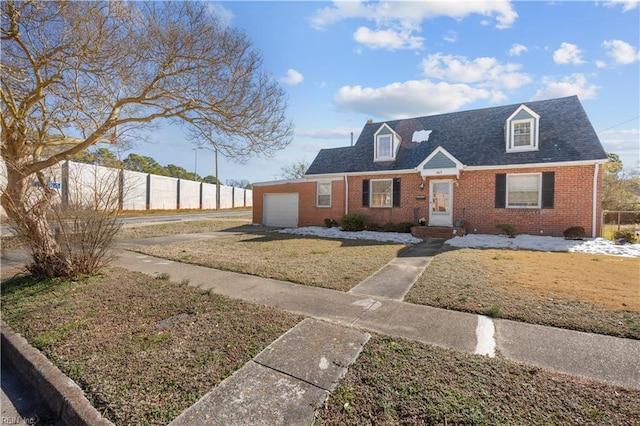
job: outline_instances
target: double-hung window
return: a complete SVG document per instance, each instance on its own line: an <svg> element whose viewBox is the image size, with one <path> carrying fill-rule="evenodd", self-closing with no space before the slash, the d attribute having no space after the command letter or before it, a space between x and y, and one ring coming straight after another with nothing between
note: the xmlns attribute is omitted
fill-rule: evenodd
<svg viewBox="0 0 640 426"><path fill-rule="evenodd" d="M532 146L532 130L531 128L532 124L532 120L527 120L523 121L518 121L513 123L513 144L514 148L521 147L528 147Z"/></svg>
<svg viewBox="0 0 640 426"><path fill-rule="evenodd" d="M378 180L371 180L371 198L370 207L392 207L393 197L393 179L382 179Z"/></svg>
<svg viewBox="0 0 640 426"><path fill-rule="evenodd" d="M507 190L506 197L507 207L516 208L539 208L541 204L541 173L533 173L531 174L511 174L507 175Z"/></svg>
<svg viewBox="0 0 640 426"><path fill-rule="evenodd" d="M317 190L316 195L317 193L316 207L331 207L331 192L332 188L331 186L331 182L317 182Z"/></svg>
<svg viewBox="0 0 640 426"><path fill-rule="evenodd" d="M377 137L378 150L377 155L378 158L392 158L392 135L381 135Z"/></svg>

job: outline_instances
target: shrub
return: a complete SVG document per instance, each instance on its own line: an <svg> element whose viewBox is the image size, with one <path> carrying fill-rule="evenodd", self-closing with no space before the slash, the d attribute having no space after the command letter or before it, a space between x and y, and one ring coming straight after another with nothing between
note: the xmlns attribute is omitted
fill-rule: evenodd
<svg viewBox="0 0 640 426"><path fill-rule="evenodd" d="M365 230L370 231L380 231L381 229L380 225L379 225L375 223L365 223L364 228Z"/></svg>
<svg viewBox="0 0 640 426"><path fill-rule="evenodd" d="M325 218L324 221L324 223L327 228L331 228L335 226L338 226L338 223L333 219L329 218Z"/></svg>
<svg viewBox="0 0 640 426"><path fill-rule="evenodd" d="M396 224L389 222L384 225L383 230L385 232L398 232L398 227Z"/></svg>
<svg viewBox="0 0 640 426"><path fill-rule="evenodd" d="M509 236L509 238L514 238L517 234L517 232L515 226L511 224L496 224L495 226L505 234Z"/></svg>
<svg viewBox="0 0 640 426"><path fill-rule="evenodd" d="M584 239L585 233L585 229L582 227L578 226L574 226L566 229L563 233L565 239L580 240Z"/></svg>
<svg viewBox="0 0 640 426"><path fill-rule="evenodd" d="M398 226L398 232L405 233L410 233L412 228L413 224L408 222L401 222Z"/></svg>
<svg viewBox="0 0 640 426"><path fill-rule="evenodd" d="M623 239L627 242L629 243L633 243L636 241L636 237L634 231L632 230L620 230L614 232L614 239L617 240Z"/></svg>
<svg viewBox="0 0 640 426"><path fill-rule="evenodd" d="M496 305L493 305L487 310L486 315L493 318L497 318L500 317L501 313L501 309L500 307Z"/></svg>
<svg viewBox="0 0 640 426"><path fill-rule="evenodd" d="M356 231L360 231L364 230L364 226L365 220L364 216L360 214L351 213L343 216L341 220L342 230L351 232Z"/></svg>

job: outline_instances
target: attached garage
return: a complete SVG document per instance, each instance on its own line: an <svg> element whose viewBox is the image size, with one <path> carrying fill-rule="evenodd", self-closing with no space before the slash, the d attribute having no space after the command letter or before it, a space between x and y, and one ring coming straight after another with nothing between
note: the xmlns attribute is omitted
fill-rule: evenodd
<svg viewBox="0 0 640 426"><path fill-rule="evenodd" d="M262 222L265 226L284 227L298 227L299 198L298 193L265 193L263 196L263 218Z"/></svg>

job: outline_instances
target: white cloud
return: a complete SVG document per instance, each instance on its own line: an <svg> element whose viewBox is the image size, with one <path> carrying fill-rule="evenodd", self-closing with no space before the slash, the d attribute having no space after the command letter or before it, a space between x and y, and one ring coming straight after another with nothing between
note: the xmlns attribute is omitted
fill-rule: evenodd
<svg viewBox="0 0 640 426"><path fill-rule="evenodd" d="M353 35L354 40L363 45L371 49L379 49L379 48L391 50L406 49L419 49L423 47L424 38L420 37L412 36L410 30L398 31L389 29L385 30L374 30L364 27L359 27Z"/></svg>
<svg viewBox="0 0 640 426"><path fill-rule="evenodd" d="M599 87L593 84L588 84L587 80L584 74L577 73L563 77L561 81L557 81L550 77L545 77L542 82L544 87L537 91L533 98L534 100L555 98L575 95L579 96L581 100L594 99L596 97Z"/></svg>
<svg viewBox="0 0 640 426"><path fill-rule="evenodd" d="M363 1L356 0L358 1L335 1L332 6L317 9L314 14L309 20L312 27L316 29L323 29L332 24L345 19L356 18L360 18L371 19L375 17L375 11L373 7L365 5Z"/></svg>
<svg viewBox="0 0 640 426"><path fill-rule="evenodd" d="M450 30L442 36L443 40L452 43L456 42L458 38L458 34L456 31Z"/></svg>
<svg viewBox="0 0 640 426"><path fill-rule="evenodd" d="M640 170L640 129L636 128L620 130L615 129L598 132L600 140L606 152L614 152L619 155L625 167L632 168L637 168Z"/></svg>
<svg viewBox="0 0 640 426"><path fill-rule="evenodd" d="M640 1L636 0L612 0L605 2L605 6L610 7L614 7L618 5L622 5L623 7L623 12L626 12L634 9L637 8Z"/></svg>
<svg viewBox="0 0 640 426"><path fill-rule="evenodd" d="M280 78L279 81L285 84L289 85L294 86L302 82L304 79L303 75L301 73L294 69L289 69L287 72L287 76L285 77Z"/></svg>
<svg viewBox="0 0 640 426"><path fill-rule="evenodd" d="M523 53L528 51L528 48L524 45L516 43L514 43L509 51L509 55L512 56L518 56Z"/></svg>
<svg viewBox="0 0 640 426"><path fill-rule="evenodd" d="M575 44L563 42L560 48L554 51L553 58L554 62L558 64L571 64L576 65L584 63L581 50Z"/></svg>
<svg viewBox="0 0 640 426"><path fill-rule="evenodd" d="M640 53L635 47L624 41L620 40L609 40L602 43L602 46L608 51L607 54L615 60L615 62L622 64L629 64L634 62L640 60Z"/></svg>
<svg viewBox="0 0 640 426"><path fill-rule="evenodd" d="M382 87L376 88L357 86L345 86L339 89L334 98L336 105L341 108L385 119L396 119L427 115L456 110L467 104L480 100L495 100L496 94L488 90L476 88L463 84L435 83L428 80L413 80L401 83L397 82Z"/></svg>
<svg viewBox="0 0 640 426"><path fill-rule="evenodd" d="M356 18L362 18L379 22L409 22L418 23L426 19L441 17L448 17L459 20L471 15L476 14L495 19L497 28L507 28L513 25L518 16L508 0L478 0L476 1L464 2L452 1L448 2L440 1L424 1L418 2L408 1L402 2L386 1L366 3L362 1L334 1L332 6L318 9L309 20L313 28L322 29L334 23L345 19Z"/></svg>
<svg viewBox="0 0 640 426"><path fill-rule="evenodd" d="M595 63L596 67L599 68L606 68L607 65L606 62L599 60L598 59Z"/></svg>
<svg viewBox="0 0 640 426"><path fill-rule="evenodd" d="M232 11L226 8L222 3L218 2L211 2L207 4L209 12L213 15L217 17L223 25L227 27L230 26L232 21L235 16Z"/></svg>
<svg viewBox="0 0 640 426"><path fill-rule="evenodd" d="M509 0L479 0L466 2L450 1L387 1L373 2L353 1L336 1L330 6L315 10L314 14L309 20L312 27L318 29L324 29L331 24L348 19L363 19L375 22L376 29L360 27L354 36L355 40L370 48L413 49L422 49L424 38L414 35L422 30L420 26L424 20L445 17L461 20L471 15L478 15L489 18L496 28L510 28L518 17Z"/></svg>
<svg viewBox="0 0 640 426"><path fill-rule="evenodd" d="M354 135L354 143L357 138L362 128L338 127L334 127L332 128L296 128L294 134L298 137L305 137L313 139L342 139L349 142L352 131Z"/></svg>
<svg viewBox="0 0 640 426"><path fill-rule="evenodd" d="M531 82L531 78L526 74L518 72L522 66L514 63L500 64L496 58L488 57L481 57L470 60L464 56L444 55L440 53L436 53L427 57L422 61L421 65L423 73L426 77L436 78L461 83L474 83L483 86L496 87L503 87L509 89L515 89Z"/></svg>

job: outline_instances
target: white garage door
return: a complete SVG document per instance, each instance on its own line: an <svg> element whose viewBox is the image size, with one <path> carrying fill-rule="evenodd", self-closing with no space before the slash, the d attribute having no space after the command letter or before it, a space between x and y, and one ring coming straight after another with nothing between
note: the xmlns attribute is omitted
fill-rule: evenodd
<svg viewBox="0 0 640 426"><path fill-rule="evenodd" d="M265 226L284 227L298 227L298 193L278 193L276 194L264 194L263 199L263 223Z"/></svg>

